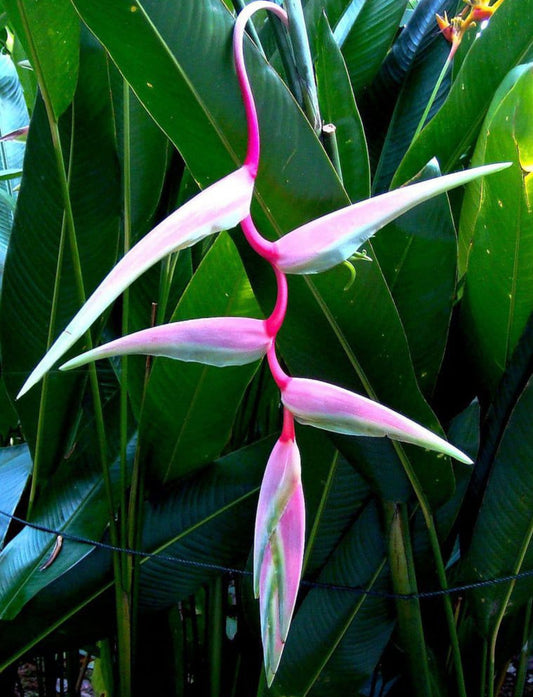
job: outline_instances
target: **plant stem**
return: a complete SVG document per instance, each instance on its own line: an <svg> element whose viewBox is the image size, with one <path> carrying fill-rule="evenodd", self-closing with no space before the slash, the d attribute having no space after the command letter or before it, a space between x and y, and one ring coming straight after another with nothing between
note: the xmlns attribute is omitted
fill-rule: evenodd
<svg viewBox="0 0 533 697"><path fill-rule="evenodd" d="M494 697L495 675L496 645L499 632L507 607L516 584L516 579L510 581L503 599L501 602L500 609L496 618L490 641L489 648L488 685L487 693L489 697ZM519 551L517 560L514 567L511 572L513 575L517 575L520 571L531 541L533 534L533 518L532 518Z"/></svg>
<svg viewBox="0 0 533 697"><path fill-rule="evenodd" d="M124 354L121 358L120 403L120 480L121 542L124 546L127 541L127 521L126 517L127 509L126 501L127 481L127 453L128 431L128 356ZM131 136L130 129L130 90L128 85L124 80L123 85L123 254L126 255L131 245L131 153L130 140ZM127 335L129 330L129 288L123 292L122 317L122 336Z"/></svg>
<svg viewBox="0 0 533 697"><path fill-rule="evenodd" d="M64 161L58 122L47 90L41 65L23 3L18 0L17 5L30 51L33 66L36 72L47 114L64 208L64 223L67 231L71 253L74 276L80 303L85 302L85 292L80 259L76 236L75 224L70 197L69 180ZM95 409L95 417L100 458L109 514L111 540L117 540L112 492L107 460L107 452L102 407L96 377L96 369L93 363L90 370L90 381ZM92 340L89 330L86 337L88 348L92 348Z"/></svg>
<svg viewBox="0 0 533 697"><path fill-rule="evenodd" d="M527 670L530 653L530 647L529 640L531 629L531 624L533 603L533 599L531 597L526 606L526 610L521 645L521 650L513 695L513 697L522 697L524 694L527 675Z"/></svg>
<svg viewBox="0 0 533 697"><path fill-rule="evenodd" d="M393 444L415 493L421 509L425 522L435 563L439 584L442 590L446 590L448 586L444 562L441 551L436 528L429 504L410 462L403 449L398 443L394 442ZM449 595L445 594L443 598L445 614L450 638L453 661L455 669L458 693L459 697L467 697L460 649L452 603Z"/></svg>
<svg viewBox="0 0 533 697"><path fill-rule="evenodd" d="M437 79L436 83L416 129L411 142L414 142L423 128L427 117L432 107L441 85L444 78L452 61L453 53L451 50Z"/></svg>
<svg viewBox="0 0 533 697"><path fill-rule="evenodd" d="M133 562L129 554L119 559L120 571L120 580L115 576L118 656L119 694L125 697L131 694L133 657L133 627L132 608ZM128 479L127 453L128 435L128 357L124 355L121 360L120 395L120 534L121 546L130 547L128 530L130 524L127 501ZM130 117L130 88L124 80L123 85L123 110L122 114L123 128L123 254L126 255L131 245L131 140ZM129 289L123 292L122 319L122 335L127 335L129 328Z"/></svg>
<svg viewBox="0 0 533 697"><path fill-rule="evenodd" d="M418 593L406 505L385 502L385 514L389 535L388 555L394 591L400 594L410 595ZM409 664L414 694L420 697L431 697L431 687L426 648L419 599L407 600L397 599L396 605L399 629L402 642Z"/></svg>
<svg viewBox="0 0 533 697"><path fill-rule="evenodd" d="M333 124L325 124L322 128L322 141L327 154L334 168L338 175L341 182L343 182L342 168L340 158L336 133L336 126Z"/></svg>

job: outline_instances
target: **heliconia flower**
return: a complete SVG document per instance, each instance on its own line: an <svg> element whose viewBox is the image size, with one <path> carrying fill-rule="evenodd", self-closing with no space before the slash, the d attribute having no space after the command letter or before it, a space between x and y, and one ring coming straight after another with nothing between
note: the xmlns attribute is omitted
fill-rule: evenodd
<svg viewBox="0 0 533 697"><path fill-rule="evenodd" d="M188 362L198 362L209 365L220 366L243 365L254 361L264 356L272 342L272 337L268 335L266 321L257 319L238 317L215 317L187 320L158 326L136 332L105 344L84 353L70 360L60 367L61 370L68 370L98 359L121 355L139 354L157 356L163 356Z"/></svg>
<svg viewBox="0 0 533 697"><path fill-rule="evenodd" d="M205 237L222 230L232 228L248 215L253 191L255 174L245 165L207 188L170 215L138 242L114 267L67 326L27 379L17 397L21 397L38 381L85 332L106 308L138 277L157 262L172 252L189 247Z"/></svg>
<svg viewBox="0 0 533 697"><path fill-rule="evenodd" d="M409 185L357 203L331 213L308 223L287 234L272 244L273 251L271 261L285 274L309 274L325 271L345 261L366 241L378 230L415 206L454 187L461 185L481 176L496 172L507 167L512 163L498 163L447 175Z"/></svg>
<svg viewBox="0 0 533 697"><path fill-rule="evenodd" d="M283 433L272 452L267 465L262 483L257 511L254 546L254 593L260 600L260 616L265 668L268 686L272 683L286 640L296 601L302 568L305 536L305 507L300 474L300 455L293 436L286 438Z"/></svg>
<svg viewBox="0 0 533 697"><path fill-rule="evenodd" d="M490 0L474 0L466 3L471 6L471 10L472 20L478 22L486 21L491 18L494 13L502 3L504 0L498 0L492 5L489 4Z"/></svg>
<svg viewBox="0 0 533 697"><path fill-rule="evenodd" d="M456 33L453 24L449 20L446 12L444 12L444 16L440 16L437 12L436 19L439 29L444 37L447 41L452 42Z"/></svg>
<svg viewBox="0 0 533 697"><path fill-rule="evenodd" d="M293 415L296 421L322 429L347 435L380 437L387 436L392 439L421 446L427 449L448 455L464 463L471 464L472 460L458 449L439 436L402 415L372 400L337 386L319 381L301 378L290 378L282 391L282 403Z"/></svg>

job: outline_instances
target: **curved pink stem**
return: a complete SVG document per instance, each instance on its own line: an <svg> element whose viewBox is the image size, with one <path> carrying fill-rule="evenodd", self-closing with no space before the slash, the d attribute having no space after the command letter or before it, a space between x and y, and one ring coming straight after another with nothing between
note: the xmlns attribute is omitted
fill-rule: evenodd
<svg viewBox="0 0 533 697"><path fill-rule="evenodd" d="M275 266L272 267L276 276L277 286L277 296L275 306L270 316L266 321L266 328L267 334L271 337L275 337L282 325L285 318L288 301L288 289L286 276Z"/></svg>
<svg viewBox="0 0 533 697"><path fill-rule="evenodd" d="M283 370L280 365L275 351L275 344L273 341L267 352L267 358L270 370L275 382L279 389L283 392L289 383L291 379Z"/></svg>
<svg viewBox="0 0 533 697"><path fill-rule="evenodd" d="M240 223L247 241L254 251L267 260L269 263L274 264L278 254L274 243L264 238L257 229L249 213Z"/></svg>
<svg viewBox="0 0 533 697"><path fill-rule="evenodd" d="M287 14L283 9L274 3L266 0L254 2L246 6L237 17L233 37L233 47L236 69L245 109L248 128L248 148L244 164L255 178L259 164L260 144L259 127L256 107L246 69L244 57L244 33L246 24L254 13L263 9L271 11L275 14L286 24L288 23Z"/></svg>

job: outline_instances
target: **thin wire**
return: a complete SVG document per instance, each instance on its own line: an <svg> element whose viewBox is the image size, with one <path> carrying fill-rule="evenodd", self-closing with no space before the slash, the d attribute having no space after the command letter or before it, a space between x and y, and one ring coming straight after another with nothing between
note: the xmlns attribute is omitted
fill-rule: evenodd
<svg viewBox="0 0 533 697"><path fill-rule="evenodd" d="M38 531L62 537L62 539L83 544L108 551L121 553L148 559L173 562L188 566L222 572L231 575L252 576L252 571L245 570L207 562L198 561L161 553L155 553L122 547L72 534L59 531L49 527L28 521L12 514L0 510L0 514L13 521ZM355 586L305 580L300 581L302 586L331 591L356 593L362 595L389 599L402 600L430 599L481 588L533 576L533 569L514 574L463 584L444 589L429 591L425 591L409 594L392 593Z"/></svg>

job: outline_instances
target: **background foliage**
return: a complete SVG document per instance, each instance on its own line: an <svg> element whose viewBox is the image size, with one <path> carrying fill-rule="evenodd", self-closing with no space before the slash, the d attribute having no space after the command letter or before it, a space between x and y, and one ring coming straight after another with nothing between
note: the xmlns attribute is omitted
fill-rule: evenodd
<svg viewBox="0 0 533 697"><path fill-rule="evenodd" d="M351 288L344 266L315 277L291 278L289 311L278 345L291 374L315 377L367 394L448 437L477 460L474 468L383 439L351 438L299 429L308 522L305 576L289 639L272 692L279 695L464 695L456 663L461 655L468 694L494 694L510 658L526 661L531 625L532 576L441 598L394 600L393 592L410 593L510 575L533 568L532 384L533 234L533 91L532 0L506 0L479 34L469 33L437 95L428 125L412 139L450 47L436 29L434 14L457 9L450 0L422 0L413 11L404 0L308 0L304 7L323 120L336 125L339 170L302 112L273 23L260 15L255 27L262 49L248 42L247 61L259 109L263 154L253 205L254 220L272 239L322 214L405 182L484 163L509 160L513 167L421 206L384 228L366 248L373 263L360 263ZM221 572L220 566L248 571L255 506L264 464L280 425L277 393L262 365L220 369L159 359L130 358L67 374L55 371L17 403L14 396L51 341L124 250L191 195L242 164L246 141L244 114L231 56L232 7L221 0L3 0L4 52L0 66L1 134L30 123L23 164L21 143L2 142L3 172L0 224L2 381L0 385L0 510L63 534L63 546L55 561L43 570L57 536L0 517L0 663L6 674L26 654L82 647L97 658L95 680L103 694L264 695L257 613L248 574ZM267 266L249 255L237 229L171 258L140 279L93 331L92 342L163 321L227 314L262 317L270 311L275 290ZM82 543L69 535L163 555L137 558ZM455 668L447 654L456 634ZM446 565L446 577L438 576L438 556ZM366 588L372 596L339 587Z"/></svg>

